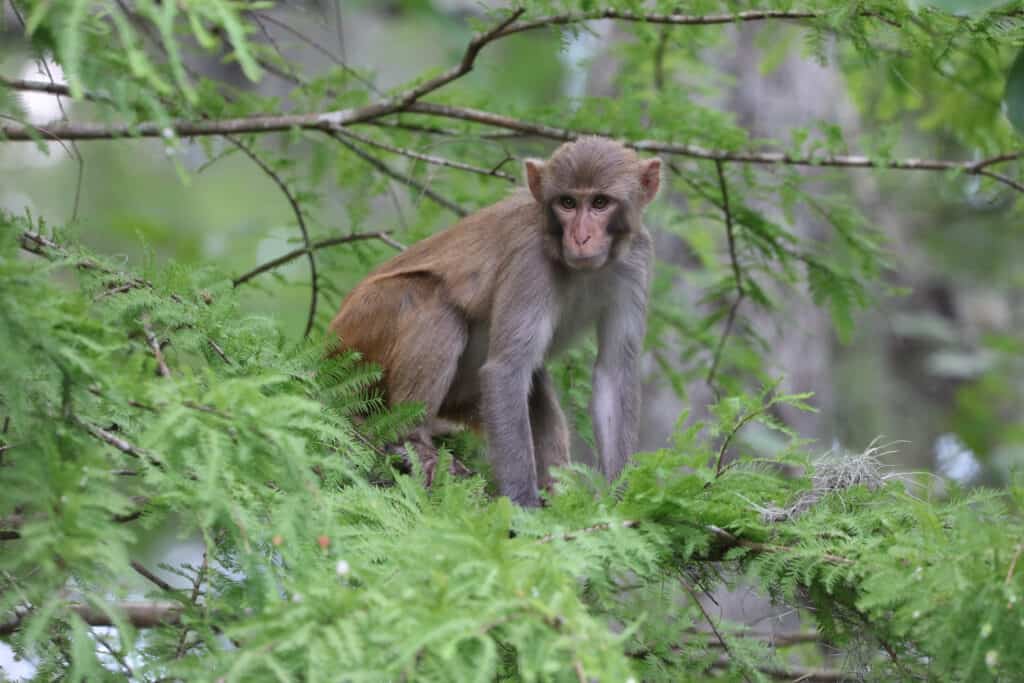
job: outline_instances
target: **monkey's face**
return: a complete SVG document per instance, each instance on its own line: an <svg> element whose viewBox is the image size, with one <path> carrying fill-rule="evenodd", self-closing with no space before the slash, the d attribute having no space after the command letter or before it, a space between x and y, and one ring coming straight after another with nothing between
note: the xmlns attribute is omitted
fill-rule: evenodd
<svg viewBox="0 0 1024 683"><path fill-rule="evenodd" d="M619 251L615 245L640 229L640 212L656 195L660 181L660 163L658 159L640 160L633 151L617 142L603 138L589 136L561 146L547 162L529 158L524 165L528 189L547 214L547 228L553 242L558 241L558 256L569 267L581 270L592 270L603 267Z"/></svg>
<svg viewBox="0 0 1024 683"><path fill-rule="evenodd" d="M621 221L620 215L622 207L621 202L607 194L595 191L564 192L552 200L550 206L550 213L555 233L561 235L561 253L565 264L572 268L580 270L593 270L602 267L608 260L616 233L620 231Z"/></svg>

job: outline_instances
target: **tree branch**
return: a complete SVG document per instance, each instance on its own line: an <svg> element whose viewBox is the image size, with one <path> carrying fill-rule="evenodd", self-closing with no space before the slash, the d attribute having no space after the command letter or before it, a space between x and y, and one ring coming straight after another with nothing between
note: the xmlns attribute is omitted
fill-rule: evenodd
<svg viewBox="0 0 1024 683"><path fill-rule="evenodd" d="M796 156L780 152L748 152L710 149L701 146L652 140L624 141L625 146L641 151L675 155L696 159L745 164L881 169L916 171L958 171L973 175L986 175L1024 193L1024 185L1005 176L991 173L986 170L988 165L1024 158L1024 151L1011 152L976 161L907 158L890 160L879 160L861 155ZM603 134L598 131L578 131L525 121L476 109L416 101L407 108L408 112L462 120L505 129L533 136L562 141L572 141L585 134Z"/></svg>
<svg viewBox="0 0 1024 683"><path fill-rule="evenodd" d="M16 91L39 93L71 98L73 97L68 86L60 83L22 79L10 79L0 75L0 85ZM98 102L111 103L110 99L103 95L88 92L83 95L83 99Z"/></svg>
<svg viewBox="0 0 1024 683"><path fill-rule="evenodd" d="M414 113L468 121L513 131L519 134L569 142L585 134L603 134L599 131L578 131L525 121L481 110L416 101L402 106L382 103L322 113L263 115L229 119L179 120L165 126L152 122L135 124L55 123L46 128L47 134L62 140L100 140L130 137L161 137L168 133L183 137L281 132L293 129L316 130L332 133L340 128L400 112ZM942 172L957 171L970 175L982 175L1024 193L1024 183L988 170L989 165L1022 159L1024 151L1007 152L976 161L910 158L881 160L862 155L821 155L801 156L780 152L752 152L710 149L701 146L652 140L627 141L623 144L639 151L675 155L684 157L729 163ZM14 123L0 124L0 141L35 141L39 136L35 127Z"/></svg>
<svg viewBox="0 0 1024 683"><path fill-rule="evenodd" d="M122 618L136 628L150 628L165 625L179 625L183 608L181 604L172 602L142 601L126 601L110 605L112 610L121 614ZM68 610L77 615L90 626L99 626L110 627L117 625L107 612L90 605L72 603L67 606ZM10 635L18 631L25 619L31 615L32 609L21 608L16 610L10 618L0 623L0 636Z"/></svg>
<svg viewBox="0 0 1024 683"><path fill-rule="evenodd" d="M648 14L617 10L613 8L586 12L566 13L537 18L511 24L495 37L503 37L517 33L558 25L565 25L603 19L610 19L631 22L683 26L705 26L754 22L769 20L804 20L821 18L825 16L824 12L814 11L786 10L757 10L723 14L697 15L675 14ZM866 11L858 13L860 17L878 19L892 25L897 24L878 12Z"/></svg>

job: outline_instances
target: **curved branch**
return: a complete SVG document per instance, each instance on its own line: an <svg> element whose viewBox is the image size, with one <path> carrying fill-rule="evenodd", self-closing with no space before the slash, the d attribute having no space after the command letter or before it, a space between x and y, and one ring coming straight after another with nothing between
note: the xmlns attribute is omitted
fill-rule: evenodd
<svg viewBox="0 0 1024 683"><path fill-rule="evenodd" d="M518 8L497 25L484 33L476 35L469 43L459 64L437 77L430 79L422 84L405 92L392 100L396 109L402 109L427 94L438 89L464 75L473 69L476 58L483 47L489 43L501 37L504 31L525 12L525 8Z"/></svg>
<svg viewBox="0 0 1024 683"><path fill-rule="evenodd" d="M319 293L318 276L316 262L311 240L304 216L298 201L279 174L275 171L245 144L231 136L224 136L228 141L234 145L247 156L267 175L272 179L286 197L296 218L305 247L304 252L308 256L311 278L311 293L310 302L306 325L303 334L304 338L309 336L314 325Z"/></svg>

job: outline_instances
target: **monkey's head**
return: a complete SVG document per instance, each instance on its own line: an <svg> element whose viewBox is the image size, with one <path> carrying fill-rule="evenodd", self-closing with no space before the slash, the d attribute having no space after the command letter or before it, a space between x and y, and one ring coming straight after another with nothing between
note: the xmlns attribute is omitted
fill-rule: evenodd
<svg viewBox="0 0 1024 683"><path fill-rule="evenodd" d="M656 196L660 183L660 160L656 158L642 160L631 150L616 141L589 135L559 147L547 162L531 159L525 161L525 173L529 190L544 209L551 238L557 245L558 256L569 267L582 270L593 270L604 266L616 252L615 246L639 230L641 212Z"/></svg>

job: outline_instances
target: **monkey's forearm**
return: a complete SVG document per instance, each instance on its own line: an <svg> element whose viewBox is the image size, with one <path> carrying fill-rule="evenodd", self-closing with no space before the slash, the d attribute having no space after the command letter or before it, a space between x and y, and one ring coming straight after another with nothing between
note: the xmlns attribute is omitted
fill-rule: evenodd
<svg viewBox="0 0 1024 683"><path fill-rule="evenodd" d="M522 372L521 367L510 363L489 362L480 370L483 399L483 418L488 441L488 458L494 470L501 494L507 496L515 503L525 506L538 506L540 502L537 487L537 474L529 415L528 396L530 376Z"/></svg>
<svg viewBox="0 0 1024 683"><path fill-rule="evenodd" d="M604 369L599 367L595 369L591 405L591 417L600 458L601 470L609 480L617 477L636 447L639 398L639 388L631 368Z"/></svg>

